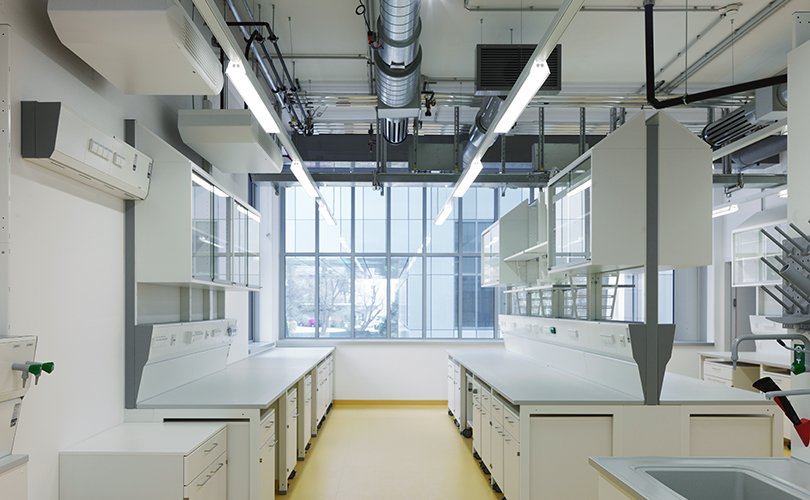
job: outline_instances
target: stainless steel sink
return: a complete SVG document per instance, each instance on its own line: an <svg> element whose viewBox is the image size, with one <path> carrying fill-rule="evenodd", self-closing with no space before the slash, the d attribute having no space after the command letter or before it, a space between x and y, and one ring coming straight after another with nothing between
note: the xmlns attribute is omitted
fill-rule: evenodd
<svg viewBox="0 0 810 500"><path fill-rule="evenodd" d="M736 468L643 468L641 470L679 495L689 500L806 500L806 496L801 492L795 490L789 486L752 471Z"/></svg>

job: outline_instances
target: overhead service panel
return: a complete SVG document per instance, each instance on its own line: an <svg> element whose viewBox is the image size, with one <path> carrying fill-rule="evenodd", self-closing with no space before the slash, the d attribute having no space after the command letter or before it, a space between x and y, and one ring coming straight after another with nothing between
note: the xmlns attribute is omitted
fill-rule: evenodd
<svg viewBox="0 0 810 500"><path fill-rule="evenodd" d="M214 95L222 91L223 79L220 64L208 41L180 3L175 0L48 0L48 15L61 42L112 83L126 93L148 95Z"/></svg>
<svg viewBox="0 0 810 500"><path fill-rule="evenodd" d="M178 129L184 142L221 171L231 173L277 173L282 170L283 162L281 150L272 137L263 131L249 110L236 109L224 110L210 109L212 110L180 110L178 114Z"/></svg>
<svg viewBox="0 0 810 500"><path fill-rule="evenodd" d="M99 130L81 119L77 114L58 102L22 101L21 128L22 134L21 153L23 158L120 198L130 200L144 200L148 194L152 164L152 159L120 140Z"/></svg>

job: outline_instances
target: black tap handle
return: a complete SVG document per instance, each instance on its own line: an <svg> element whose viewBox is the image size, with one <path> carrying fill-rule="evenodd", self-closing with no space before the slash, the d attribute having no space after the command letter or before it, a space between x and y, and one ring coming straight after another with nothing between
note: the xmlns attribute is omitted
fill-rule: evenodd
<svg viewBox="0 0 810 500"><path fill-rule="evenodd" d="M802 422L791 403L790 403L786 397L780 396L774 398L775 402L777 403L794 426L800 425ZM764 393L772 392L781 390L779 386L769 377L765 377L753 383L753 387Z"/></svg>

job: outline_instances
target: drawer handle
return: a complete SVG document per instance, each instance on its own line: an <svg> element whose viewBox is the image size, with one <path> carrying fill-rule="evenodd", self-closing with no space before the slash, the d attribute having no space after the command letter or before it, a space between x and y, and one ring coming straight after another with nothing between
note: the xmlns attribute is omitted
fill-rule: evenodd
<svg viewBox="0 0 810 500"><path fill-rule="evenodd" d="M201 483L198 483L196 487L201 488L207 484L213 476L215 476L217 472L223 468L224 464L225 463L219 463L219 464L217 468L206 475L206 479Z"/></svg>
<svg viewBox="0 0 810 500"><path fill-rule="evenodd" d="M505 442L511 442L511 439L509 438L504 438Z"/></svg>
<svg viewBox="0 0 810 500"><path fill-rule="evenodd" d="M215 442L210 449L202 451L206 454L212 453L211 452L218 447L218 443Z"/></svg>
<svg viewBox="0 0 810 500"><path fill-rule="evenodd" d="M264 426L265 429L269 429L273 427L276 424L273 422L269 424Z"/></svg>
<svg viewBox="0 0 810 500"><path fill-rule="evenodd" d="M268 445L271 448L275 446L278 442L278 439L275 439L273 442Z"/></svg>
<svg viewBox="0 0 810 500"><path fill-rule="evenodd" d="M211 475L217 475L215 474L224 467L224 463L219 463L217 468L215 470L211 471Z"/></svg>

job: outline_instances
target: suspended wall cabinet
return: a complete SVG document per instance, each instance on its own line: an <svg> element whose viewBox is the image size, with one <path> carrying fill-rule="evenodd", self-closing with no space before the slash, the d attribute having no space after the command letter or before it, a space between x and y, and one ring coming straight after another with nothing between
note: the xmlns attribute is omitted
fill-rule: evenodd
<svg viewBox="0 0 810 500"><path fill-rule="evenodd" d="M136 126L136 143L154 155L153 180L150 196L146 200L135 204L135 261L137 282L223 289L259 289L259 258L260 214L246 203L229 194L210 176L162 140L143 127Z"/></svg>
<svg viewBox="0 0 810 500"><path fill-rule="evenodd" d="M566 274L591 274L641 267L645 264L646 232L647 117L643 111L607 137L551 179L547 193L549 236L549 266L552 275ZM662 269L703 266L711 263L712 237L711 219L712 191L711 151L708 145L668 115L662 111L659 115L658 154L659 188L657 193L659 205L658 229L659 233L659 263Z"/></svg>

